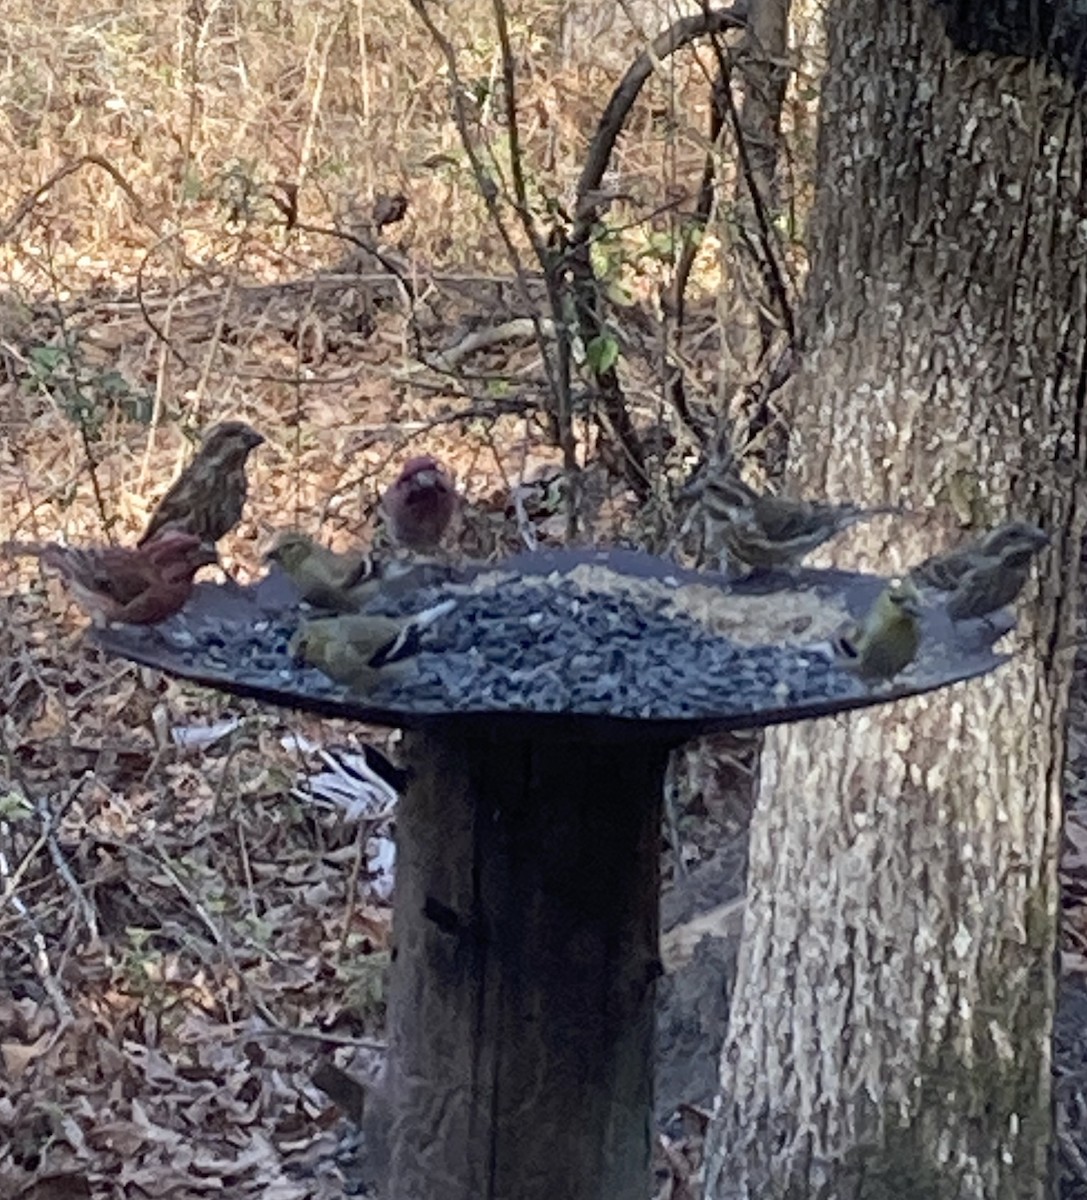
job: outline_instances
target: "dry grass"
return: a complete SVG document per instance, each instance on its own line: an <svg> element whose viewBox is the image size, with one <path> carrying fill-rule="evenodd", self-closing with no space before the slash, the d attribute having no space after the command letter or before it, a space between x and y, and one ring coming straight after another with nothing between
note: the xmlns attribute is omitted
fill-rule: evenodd
<svg viewBox="0 0 1087 1200"><path fill-rule="evenodd" d="M115 11L67 0L42 8L13 0L0 38L0 404L0 539L130 540L189 451L191 434L215 420L240 415L269 436L251 464L252 503L223 555L244 578L274 529L295 523L337 544L367 537L377 496L406 452L422 446L450 461L471 504L462 543L474 553L498 552L518 539L506 512L509 485L558 456L534 413L488 414L496 398L542 399L539 354L530 342L494 345L450 376L420 366L419 356L453 345L469 330L523 311L450 114L447 66L405 0L180 4L163 0ZM320 1176L289 1177L287 1163L325 1152L332 1111L309 1082L315 1043L263 1037L270 1016L288 1026L362 1033L377 1027L381 1005L352 1004L385 946L388 909L352 874L361 827L288 797L304 764L281 744L287 732L325 741L358 733L202 693L99 657L83 643L62 592L28 568L0 562L0 1050L0 1192L53 1173L97 1195L129 1195L142 1184L181 1197L202 1190L188 1180L224 1180L231 1195L317 1196L336 1186ZM641 97L607 180L620 195L596 251L624 340L623 381L640 427L676 436L674 416L661 399L659 295L672 273L680 211L687 209L704 160L712 55L681 54ZM509 13L519 76L524 162L536 215L569 200L607 94L644 40L624 17L594 39L575 35L596 9L591 5L568 22L565 54L557 9L530 0ZM510 149L500 101L500 58L489 5L443 5L478 144L505 181ZM630 498L597 459L592 434L579 424L595 534L649 539L668 524L670 479L694 449L681 440L654 459L655 498L632 524ZM714 298L725 272L728 211L703 244L688 296L697 335L683 355L693 401L711 408L720 392ZM169 730L227 717L242 718L237 730L206 750L179 750ZM415 288L415 303L380 263L328 230L336 226L378 243ZM405 220L379 233L366 229L376 198L401 192L410 200ZM644 32L655 33L676 15L662 6L631 9ZM810 103L798 98L793 111L797 145L810 138ZM298 190L296 221L285 222L286 182Z"/></svg>

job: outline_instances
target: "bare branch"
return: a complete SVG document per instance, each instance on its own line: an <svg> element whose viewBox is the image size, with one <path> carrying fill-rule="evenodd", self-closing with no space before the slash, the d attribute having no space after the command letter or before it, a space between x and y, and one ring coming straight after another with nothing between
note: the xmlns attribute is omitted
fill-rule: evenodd
<svg viewBox="0 0 1087 1200"><path fill-rule="evenodd" d="M599 192L613 149L631 108L657 64L699 38L734 29L743 29L746 25L748 6L745 0L741 1L727 10L708 10L679 20L652 41L651 46L636 59L612 94L590 146L577 188L577 210L573 241L583 241L598 214L598 205L593 194Z"/></svg>

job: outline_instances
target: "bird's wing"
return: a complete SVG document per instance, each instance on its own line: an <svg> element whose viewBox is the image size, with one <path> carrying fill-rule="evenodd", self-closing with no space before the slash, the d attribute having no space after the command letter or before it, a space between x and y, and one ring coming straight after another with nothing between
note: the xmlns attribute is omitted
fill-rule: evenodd
<svg viewBox="0 0 1087 1200"><path fill-rule="evenodd" d="M933 555L923 561L911 570L910 574L915 580L942 591L949 591L955 588L974 562L977 553L972 549L960 549L941 554Z"/></svg>
<svg viewBox="0 0 1087 1200"><path fill-rule="evenodd" d="M431 625L456 608L458 602L454 599L448 599L416 614L404 625L397 635L371 655L369 661L371 666L378 667L389 665L417 653L420 647L422 633Z"/></svg>
<svg viewBox="0 0 1087 1200"><path fill-rule="evenodd" d="M145 593L148 587L154 580L156 573L145 561L120 547L110 547L97 554L89 557L94 558L93 571L96 589L123 604L128 604Z"/></svg>
<svg viewBox="0 0 1087 1200"><path fill-rule="evenodd" d="M177 528L188 531L188 524L177 503L178 496L183 493L187 485L187 475L185 470L170 487L155 507L145 529L136 544L141 547L158 534L169 528Z"/></svg>
<svg viewBox="0 0 1087 1200"><path fill-rule="evenodd" d="M826 514L819 507L803 501L797 501L766 495L758 498L753 507L754 515L763 532L774 541L790 541L796 538L803 538L827 526Z"/></svg>

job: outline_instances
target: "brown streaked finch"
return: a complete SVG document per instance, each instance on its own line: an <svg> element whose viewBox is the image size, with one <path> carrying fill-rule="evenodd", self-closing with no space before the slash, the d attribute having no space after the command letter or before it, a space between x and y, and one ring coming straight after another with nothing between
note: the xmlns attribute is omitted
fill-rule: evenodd
<svg viewBox="0 0 1087 1200"><path fill-rule="evenodd" d="M262 435L242 421L228 421L215 426L205 436L198 451L156 506L138 543L141 547L166 530L175 530L196 535L211 546L237 525L241 518L247 495L246 461L251 451L265 441Z"/></svg>
<svg viewBox="0 0 1087 1200"><path fill-rule="evenodd" d="M455 608L457 601L449 599L408 618L354 615L312 619L304 622L292 637L289 648L292 657L316 667L331 678L357 691L369 692L383 681L403 676L406 664L405 660L418 651L423 631Z"/></svg>
<svg viewBox="0 0 1087 1200"><path fill-rule="evenodd" d="M6 546L4 551L13 555L38 557L43 566L58 571L71 595L97 626L118 623L149 625L165 620L182 609L192 593L195 573L200 567L218 562L214 549L192 534L168 531L144 546L136 548L115 546L73 547L52 543L41 546L18 544Z"/></svg>
<svg viewBox="0 0 1087 1200"><path fill-rule="evenodd" d="M458 504L456 489L446 469L431 455L420 455L407 460L395 481L385 492L381 504L385 525L393 543L411 550L426 552L436 548L449 525Z"/></svg>
<svg viewBox="0 0 1087 1200"><path fill-rule="evenodd" d="M866 616L854 629L838 638L836 644L838 663L868 683L889 682L915 660L920 644L921 596L910 580L893 579L879 596Z"/></svg>
<svg viewBox="0 0 1087 1200"><path fill-rule="evenodd" d="M731 562L749 570L796 567L809 554L855 523L885 514L902 514L903 510L893 506L862 508L852 505L833 505L794 500L773 496L759 496L755 504L716 503L708 491L704 508L710 521L720 532L720 540Z"/></svg>
<svg viewBox="0 0 1087 1200"><path fill-rule="evenodd" d="M356 610L380 588L381 576L374 558L369 553L362 551L339 553L322 545L299 531L289 531L280 535L264 556L265 561L277 563L297 587L302 599L315 606L339 612L351 612Z"/></svg>
<svg viewBox="0 0 1087 1200"><path fill-rule="evenodd" d="M915 582L947 594L947 611L954 620L985 617L1014 602L1028 580L1034 556L1049 544L1050 538L1042 529L1025 521L1008 521L961 547L946 553L932 556L911 570L910 577Z"/></svg>
<svg viewBox="0 0 1087 1200"><path fill-rule="evenodd" d="M717 535L733 565L750 570L797 566L810 553L855 523L885 514L904 515L904 510L896 505L865 508L852 504L838 505L759 493L742 481L733 463L729 462L689 493L699 497L711 536Z"/></svg>

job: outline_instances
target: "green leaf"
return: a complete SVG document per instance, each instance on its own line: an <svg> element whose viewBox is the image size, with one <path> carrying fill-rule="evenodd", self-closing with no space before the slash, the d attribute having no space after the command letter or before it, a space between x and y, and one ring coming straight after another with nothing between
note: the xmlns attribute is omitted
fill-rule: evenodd
<svg viewBox="0 0 1087 1200"><path fill-rule="evenodd" d="M608 335L599 335L590 341L586 349L586 360L596 374L602 374L614 367L619 357L619 347L616 339Z"/></svg>
<svg viewBox="0 0 1087 1200"><path fill-rule="evenodd" d="M62 346L52 345L43 345L31 348L29 355L32 362L46 372L51 372L70 357L66 348Z"/></svg>
<svg viewBox="0 0 1087 1200"><path fill-rule="evenodd" d="M33 808L27 799L17 792L12 790L0 795L0 819L10 821L16 821L28 819L33 813Z"/></svg>

